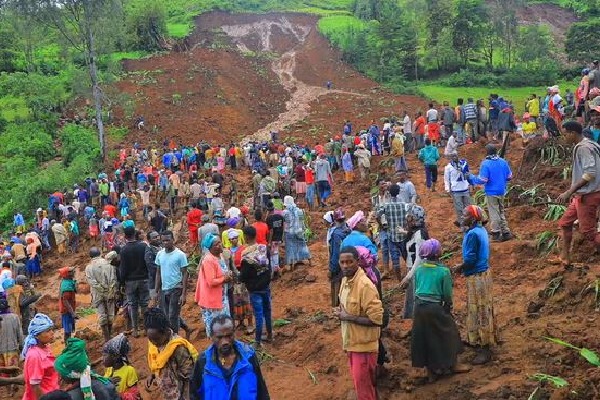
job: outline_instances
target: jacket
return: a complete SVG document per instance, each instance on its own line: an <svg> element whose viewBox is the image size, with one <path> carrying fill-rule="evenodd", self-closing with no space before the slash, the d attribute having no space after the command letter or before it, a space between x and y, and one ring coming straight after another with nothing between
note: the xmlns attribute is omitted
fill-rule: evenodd
<svg viewBox="0 0 600 400"><path fill-rule="evenodd" d="M340 303L349 314L362 317L367 317L375 326L364 326L345 321L341 321L341 328L344 351L377 353L379 347L380 327L383 323L383 306L376 287L367 276L363 269L359 267L354 276L350 278L344 277L341 283L339 294Z"/></svg>
<svg viewBox="0 0 600 400"><path fill-rule="evenodd" d="M333 228L329 242L329 270L332 275L336 275L340 273L339 259L342 241L347 237L350 232L346 224L342 227L337 227Z"/></svg>
<svg viewBox="0 0 600 400"><path fill-rule="evenodd" d="M466 277L487 271L489 268L489 238L486 229L479 224L468 231L464 236L462 245L463 265L463 273Z"/></svg>
<svg viewBox="0 0 600 400"><path fill-rule="evenodd" d="M427 166L432 166L437 165L437 161L440 159L438 148L432 145L428 145L430 146L426 146L419 151L418 158Z"/></svg>
<svg viewBox="0 0 600 400"><path fill-rule="evenodd" d="M455 193L464 192L468 193L469 187L469 183L464 173L453 165L450 163L444 168L444 177L445 191L451 193Z"/></svg>
<svg viewBox="0 0 600 400"><path fill-rule="evenodd" d="M514 132L516 129L516 124L514 119L514 115L512 111L506 113L503 109L503 111L499 113L498 120L498 130L503 131Z"/></svg>
<svg viewBox="0 0 600 400"><path fill-rule="evenodd" d="M232 368L231 375L227 378L217 362L217 353L215 345L211 345L198 359L195 365L193 375L190 384L190 399L195 400L269 400L270 398L254 349L245 343L235 340L233 346L239 358Z"/></svg>

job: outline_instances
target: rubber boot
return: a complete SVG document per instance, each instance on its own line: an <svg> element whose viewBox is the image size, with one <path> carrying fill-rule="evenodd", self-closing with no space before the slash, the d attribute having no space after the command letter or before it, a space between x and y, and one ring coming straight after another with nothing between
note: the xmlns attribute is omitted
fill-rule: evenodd
<svg viewBox="0 0 600 400"><path fill-rule="evenodd" d="M484 346L477 349L477 354L473 360L472 360L471 364L476 365L482 365L486 364L491 361L492 357L492 353L489 347L490 346Z"/></svg>
<svg viewBox="0 0 600 400"><path fill-rule="evenodd" d="M139 332L138 328L139 324L139 316L138 307L134 307L130 309L130 315L133 331L132 335L135 339L139 337Z"/></svg>

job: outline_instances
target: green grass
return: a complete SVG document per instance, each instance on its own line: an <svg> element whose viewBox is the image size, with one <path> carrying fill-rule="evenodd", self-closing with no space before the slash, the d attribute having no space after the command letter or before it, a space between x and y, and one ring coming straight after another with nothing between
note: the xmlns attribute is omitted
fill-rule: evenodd
<svg viewBox="0 0 600 400"><path fill-rule="evenodd" d="M5 96L0 98L0 114L3 118L9 122L13 122L18 119L25 119L29 117L30 111L28 107L24 98L11 96Z"/></svg>
<svg viewBox="0 0 600 400"><path fill-rule="evenodd" d="M114 61L121 61L127 59L132 59L132 60L144 58L152 53L150 53L142 51L130 51L128 52L115 52L110 55L110 59Z"/></svg>
<svg viewBox="0 0 600 400"><path fill-rule="evenodd" d="M425 83L417 86L425 95L430 100L434 100L440 104L444 101L449 101L451 105L455 105L458 98L466 99L470 97L477 99L487 99L491 93L495 93L513 102L517 115L524 113L525 104L529 96L534 93L540 96L544 96L546 92L546 87L514 87L510 88L488 87L446 87L434 84L429 84ZM564 81L558 83L564 96L565 88L570 88L573 93L576 88L576 84Z"/></svg>
<svg viewBox="0 0 600 400"><path fill-rule="evenodd" d="M194 26L189 23L181 23L167 22L167 31L170 37L177 39L182 39L189 35L193 30Z"/></svg>

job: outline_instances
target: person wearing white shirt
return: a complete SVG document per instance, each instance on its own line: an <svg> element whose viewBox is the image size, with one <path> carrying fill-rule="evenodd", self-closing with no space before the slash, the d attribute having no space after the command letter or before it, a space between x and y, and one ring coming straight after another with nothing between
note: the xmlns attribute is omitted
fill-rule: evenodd
<svg viewBox="0 0 600 400"><path fill-rule="evenodd" d="M456 136L457 136L457 132L453 131L449 138L444 151L444 155L447 157L451 157L457 155L458 144Z"/></svg>
<svg viewBox="0 0 600 400"><path fill-rule="evenodd" d="M233 218L237 218L236 219L240 217L242 213L240 209L232 205L227 211L225 216L226 216L227 219Z"/></svg>
<svg viewBox="0 0 600 400"><path fill-rule="evenodd" d="M426 119L428 123L431 122L437 122L438 120L438 110L435 109L433 104L431 102L429 105L429 109L426 114Z"/></svg>
<svg viewBox="0 0 600 400"><path fill-rule="evenodd" d="M407 111L404 112L404 117L402 122L403 126L403 131L405 138L405 151L411 153L414 151L414 143L412 131L412 122L410 117Z"/></svg>
<svg viewBox="0 0 600 400"><path fill-rule="evenodd" d="M457 219L456 220L455 225L462 227L463 217L463 210L472 203L470 196L469 187L470 186L465 173L466 167L466 161L460 161L457 154L454 154L444 170L444 179L445 191L452 196L454 206Z"/></svg>

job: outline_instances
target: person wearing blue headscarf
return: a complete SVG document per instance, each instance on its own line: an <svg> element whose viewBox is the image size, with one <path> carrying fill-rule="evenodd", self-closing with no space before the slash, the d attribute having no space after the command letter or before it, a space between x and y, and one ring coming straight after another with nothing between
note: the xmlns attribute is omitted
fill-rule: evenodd
<svg viewBox="0 0 600 400"><path fill-rule="evenodd" d="M24 374L25 388L24 399L33 399L41 397L42 395L59 389L59 377L54 367L55 356L53 355L49 346L54 341L54 336L53 332L54 324L52 320L45 314L37 313L31 321L28 327L28 334L24 341L23 350L20 357L24 359L23 376Z"/></svg>

